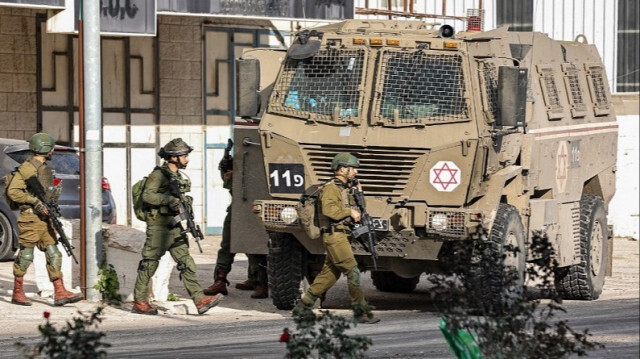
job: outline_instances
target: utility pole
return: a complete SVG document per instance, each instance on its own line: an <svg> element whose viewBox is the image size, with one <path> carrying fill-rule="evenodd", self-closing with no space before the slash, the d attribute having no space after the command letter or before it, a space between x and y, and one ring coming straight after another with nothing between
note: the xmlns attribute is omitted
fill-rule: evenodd
<svg viewBox="0 0 640 359"><path fill-rule="evenodd" d="M88 0L90 1L81 1L83 33L82 43L84 60L82 65L85 80L83 86L85 105L85 124L84 128L85 148L85 196L86 200L85 215L86 222L85 229L86 244L85 248L86 260L86 299L90 301L98 301L102 299L98 290L92 287L98 283L98 269L102 260L102 194L101 190L102 172L102 117L101 94L100 9L100 1Z"/></svg>

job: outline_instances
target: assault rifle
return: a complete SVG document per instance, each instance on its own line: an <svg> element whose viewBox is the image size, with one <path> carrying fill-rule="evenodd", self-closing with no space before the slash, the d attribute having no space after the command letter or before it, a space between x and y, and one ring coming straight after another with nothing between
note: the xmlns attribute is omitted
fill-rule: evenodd
<svg viewBox="0 0 640 359"><path fill-rule="evenodd" d="M179 225L182 230L181 234L187 238L187 245L190 239L194 239L199 249L200 253L204 253L200 244L200 240L204 240L204 237L199 225L195 224L193 210L185 195L180 191L180 182L176 179L170 180L169 187L170 193L180 200L180 208L177 215L172 218L170 223L174 226Z"/></svg>
<svg viewBox="0 0 640 359"><path fill-rule="evenodd" d="M360 223L355 225L352 234L354 238L358 240L371 255L374 267L377 271L377 254L375 250L375 246L377 242L377 237L374 228L373 222L370 215L366 212L366 205L363 193L358 188L358 184L357 179L354 179L351 191L357 206L361 213L361 219Z"/></svg>
<svg viewBox="0 0 640 359"><path fill-rule="evenodd" d="M32 193L42 202L49 212L48 216L55 230L58 234L58 242L61 243L67 254L73 258L77 265L78 261L73 252L74 247L70 243L64 231L62 224L59 219L61 216L59 206L55 199L47 200L46 191L36 176L33 176L28 178L25 182L30 192Z"/></svg>
<svg viewBox="0 0 640 359"><path fill-rule="evenodd" d="M224 177L224 175L228 170L232 170L233 168L233 163L232 158L230 154L230 152L233 146L233 141L229 138L228 141L226 148L225 148L223 157L219 163L218 169L220 172L221 177Z"/></svg>

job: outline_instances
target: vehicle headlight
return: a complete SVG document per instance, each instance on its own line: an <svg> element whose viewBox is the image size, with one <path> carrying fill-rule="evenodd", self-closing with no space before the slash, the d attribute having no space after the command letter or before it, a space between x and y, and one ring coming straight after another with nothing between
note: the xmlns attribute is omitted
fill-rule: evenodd
<svg viewBox="0 0 640 359"><path fill-rule="evenodd" d="M431 228L432 228L439 231L446 230L448 225L448 222L446 214L442 213L436 213L431 216Z"/></svg>
<svg viewBox="0 0 640 359"><path fill-rule="evenodd" d="M291 224L295 222L298 218L298 215L296 209L292 207L287 207L283 208L280 214L280 217L282 221L286 224Z"/></svg>

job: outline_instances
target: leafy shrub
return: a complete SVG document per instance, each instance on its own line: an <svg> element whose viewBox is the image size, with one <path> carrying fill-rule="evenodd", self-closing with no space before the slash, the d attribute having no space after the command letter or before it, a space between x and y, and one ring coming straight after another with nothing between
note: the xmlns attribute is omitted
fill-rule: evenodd
<svg viewBox="0 0 640 359"><path fill-rule="evenodd" d="M120 305L122 302L122 297L119 292L120 287L117 273L113 265L109 264L99 269L98 274L100 276L97 284L93 288L97 290L101 293L103 301L104 301L110 305Z"/></svg>
<svg viewBox="0 0 640 359"><path fill-rule="evenodd" d="M501 280L505 286L498 300L488 302L479 296L487 282L486 275L499 275L494 268L502 268L505 257L510 253L517 253L517 248L505 246L505 253L500 255L493 251L486 251L483 247L491 244L486 238L487 232L480 228L476 237L462 243L453 251L455 255L449 257L451 269L457 276L434 275L430 280L435 285L432 294L439 304L448 333L468 332L472 335L484 358L565 358L571 355L585 356L589 350L605 347L590 340L591 335L587 328L581 332L573 330L566 320L555 319L557 312L567 312L562 306L562 298L555 292L553 275L558 267L553 248L546 237L538 233L534 234L529 250L535 259L533 265L527 266L526 273L528 280L524 285L518 284L518 274L508 268L504 268ZM486 257L486 253L493 253L493 256ZM542 298L550 299L543 303ZM480 252L483 256L477 257Z"/></svg>
<svg viewBox="0 0 640 359"><path fill-rule="evenodd" d="M309 308L303 308L299 310L295 310L293 316L297 331L291 334L286 327L279 341L286 342L287 353L284 357L289 359L298 358L311 358L315 352L318 358L363 358L366 351L372 344L372 339L362 336L348 336L345 331L357 325L354 320L334 315L327 311L321 311L318 316Z"/></svg>
<svg viewBox="0 0 640 359"><path fill-rule="evenodd" d="M79 311L80 316L72 318L72 321L67 321L66 326L58 330L49 320L50 312L44 312L44 317L47 323L37 326L41 335L41 341L34 346L30 347L20 342L14 344L24 354L25 358L37 358L42 357L62 359L104 358L108 355L104 349L110 347L111 345L100 340L105 336L104 332L88 330L102 321L101 314L105 307L99 307L91 314L86 314Z"/></svg>

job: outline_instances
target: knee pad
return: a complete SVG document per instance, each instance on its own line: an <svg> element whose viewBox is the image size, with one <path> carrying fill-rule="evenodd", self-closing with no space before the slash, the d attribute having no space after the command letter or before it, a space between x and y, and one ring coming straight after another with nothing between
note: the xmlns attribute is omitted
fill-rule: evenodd
<svg viewBox="0 0 640 359"><path fill-rule="evenodd" d="M62 255L58 249L56 245L48 245L45 249L45 251L47 255L49 264L54 268L59 271L60 271L62 263Z"/></svg>
<svg viewBox="0 0 640 359"><path fill-rule="evenodd" d="M15 260L19 268L24 272L26 272L29 266L30 266L33 261L34 257L34 248L27 248L23 247L22 249L21 247L19 254Z"/></svg>
<svg viewBox="0 0 640 359"><path fill-rule="evenodd" d="M355 286L360 286L360 272L358 267L357 266L353 268L347 273L347 276L348 284Z"/></svg>

